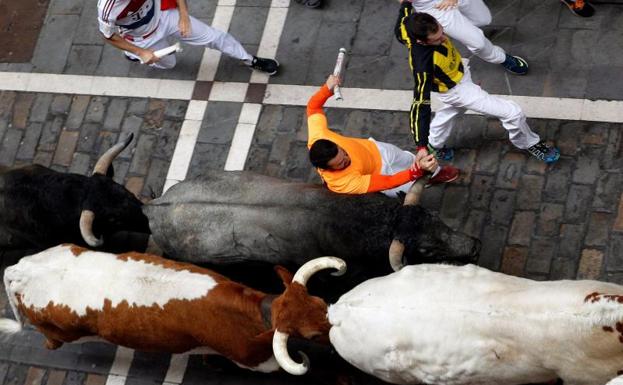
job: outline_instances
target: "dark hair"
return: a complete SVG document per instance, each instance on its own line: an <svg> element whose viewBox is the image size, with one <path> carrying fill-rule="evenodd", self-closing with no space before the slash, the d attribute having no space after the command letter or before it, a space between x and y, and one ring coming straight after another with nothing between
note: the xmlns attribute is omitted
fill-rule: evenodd
<svg viewBox="0 0 623 385"><path fill-rule="evenodd" d="M323 169L327 169L329 168L327 163L335 157L338 153L338 146L333 142L329 140L323 139L319 139L313 143L309 151L309 159L313 166L317 168Z"/></svg>
<svg viewBox="0 0 623 385"><path fill-rule="evenodd" d="M405 21L405 27L410 35L416 39L425 42L427 41L429 35L433 34L437 32L439 27L437 20L432 16L426 13L414 13L408 17Z"/></svg>

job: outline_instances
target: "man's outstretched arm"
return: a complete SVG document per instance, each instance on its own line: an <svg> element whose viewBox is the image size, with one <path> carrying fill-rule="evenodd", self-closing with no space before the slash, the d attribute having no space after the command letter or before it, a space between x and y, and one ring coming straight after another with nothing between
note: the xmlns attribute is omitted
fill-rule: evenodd
<svg viewBox="0 0 623 385"><path fill-rule="evenodd" d="M140 48L134 45L116 33L115 33L108 37L104 36L105 40L111 45L121 50L129 52L135 55L141 59L144 64L152 64L160 59L155 55L153 50Z"/></svg>
<svg viewBox="0 0 623 385"><path fill-rule="evenodd" d="M326 102L333 94L333 90L335 86L339 84L339 78L333 75L330 75L326 82L309 100L307 106L307 115L308 117L314 114L320 113L324 115L323 107Z"/></svg>

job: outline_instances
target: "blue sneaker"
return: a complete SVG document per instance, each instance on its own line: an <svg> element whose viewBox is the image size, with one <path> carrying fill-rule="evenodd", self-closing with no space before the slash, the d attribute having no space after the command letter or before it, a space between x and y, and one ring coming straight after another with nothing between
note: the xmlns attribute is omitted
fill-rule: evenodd
<svg viewBox="0 0 623 385"><path fill-rule="evenodd" d="M528 70L528 63L522 58L518 56L513 56L506 54L506 58L502 65L506 70L514 74L519 75L523 75L527 74Z"/></svg>
<svg viewBox="0 0 623 385"><path fill-rule="evenodd" d="M548 164L556 162L559 159L560 153L559 149L555 147L551 147L544 142L545 141L540 141L540 142L528 148L527 151L538 159Z"/></svg>
<svg viewBox="0 0 623 385"><path fill-rule="evenodd" d="M454 156L454 152L452 148L449 148L443 147L439 149L434 148L432 145L428 144L428 147L429 153L433 153L438 160L448 161L452 161Z"/></svg>

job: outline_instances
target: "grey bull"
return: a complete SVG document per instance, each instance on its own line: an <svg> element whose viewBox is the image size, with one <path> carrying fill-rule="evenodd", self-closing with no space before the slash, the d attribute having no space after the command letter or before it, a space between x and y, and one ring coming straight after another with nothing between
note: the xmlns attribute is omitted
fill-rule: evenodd
<svg viewBox="0 0 623 385"><path fill-rule="evenodd" d="M397 239L404 248L405 263L442 262L466 263L475 261L481 246L478 240L453 230L419 205L403 206L401 201L380 194L350 195L335 194L318 185L291 182L250 172L230 172L211 170L199 178L182 182L174 186L161 197L144 206L143 210L148 218L154 239L167 255L196 263L229 264L245 261L256 261L289 266L300 266L317 256L336 255L350 263L350 273L365 273L355 281L391 272L388 254L392 240Z"/></svg>

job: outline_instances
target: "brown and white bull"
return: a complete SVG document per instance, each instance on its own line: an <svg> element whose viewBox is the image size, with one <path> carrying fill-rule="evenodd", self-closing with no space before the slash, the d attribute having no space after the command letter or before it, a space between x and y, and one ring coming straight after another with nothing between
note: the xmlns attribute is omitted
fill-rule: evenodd
<svg viewBox="0 0 623 385"><path fill-rule="evenodd" d="M268 373L279 368L272 351L273 330L277 327L287 333L310 339L318 336L320 342L326 342L330 325L326 319L327 305L320 298L309 296L305 287L306 280L318 270L329 267L345 269L345 265L314 263L304 265L294 277L282 267L276 269L287 288L281 296L272 296L239 284L209 270L185 263L174 262L157 256L136 253L116 254L92 251L73 245L60 245L23 259L5 270L4 283L10 304L17 320L0 319L0 334L18 333L27 321L46 336L46 346L52 350L67 342L80 342L98 337L112 343L143 351L179 353L197 350L198 353L223 355L240 366Z"/></svg>

